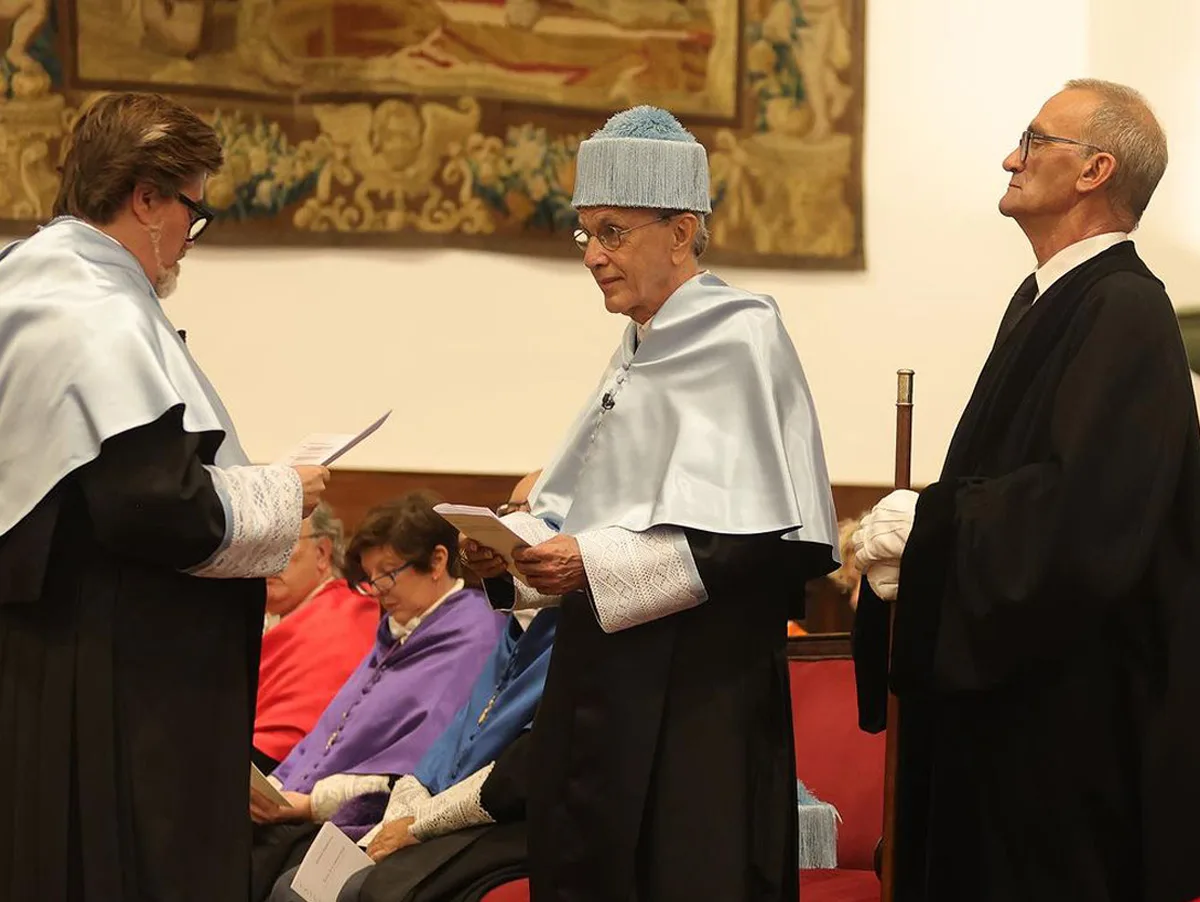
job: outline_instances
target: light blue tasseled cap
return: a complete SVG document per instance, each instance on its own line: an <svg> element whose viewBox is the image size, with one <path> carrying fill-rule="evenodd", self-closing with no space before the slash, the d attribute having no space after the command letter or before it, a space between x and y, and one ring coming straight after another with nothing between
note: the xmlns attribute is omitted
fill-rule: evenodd
<svg viewBox="0 0 1200 902"><path fill-rule="evenodd" d="M601 130L579 144L573 205L577 208L604 206L711 212L708 160L705 148L666 110L643 104L612 116Z"/></svg>

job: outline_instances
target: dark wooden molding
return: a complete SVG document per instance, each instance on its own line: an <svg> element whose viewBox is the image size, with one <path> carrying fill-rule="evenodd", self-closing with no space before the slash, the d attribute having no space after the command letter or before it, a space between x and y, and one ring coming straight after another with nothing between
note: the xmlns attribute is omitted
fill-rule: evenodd
<svg viewBox="0 0 1200 902"><path fill-rule="evenodd" d="M812 634L788 639L788 658L794 660L812 660L843 659L851 657L851 641L849 632L834 632L836 633Z"/></svg>

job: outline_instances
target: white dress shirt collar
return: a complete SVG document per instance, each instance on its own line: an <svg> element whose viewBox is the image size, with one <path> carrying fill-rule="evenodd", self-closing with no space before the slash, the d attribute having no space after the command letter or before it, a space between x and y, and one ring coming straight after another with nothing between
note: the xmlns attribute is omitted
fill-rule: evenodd
<svg viewBox="0 0 1200 902"><path fill-rule="evenodd" d="M1035 272L1039 298L1059 279L1072 270L1119 243L1130 239L1126 232L1109 232L1087 238L1063 248Z"/></svg>

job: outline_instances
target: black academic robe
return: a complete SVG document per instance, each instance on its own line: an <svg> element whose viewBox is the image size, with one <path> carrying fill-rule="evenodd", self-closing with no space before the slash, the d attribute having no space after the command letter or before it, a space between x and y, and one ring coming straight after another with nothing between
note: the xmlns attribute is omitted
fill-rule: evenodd
<svg viewBox="0 0 1200 902"><path fill-rule="evenodd" d="M833 568L829 547L784 541L777 536L723 536L684 530L709 599L695 608L609 635L600 628L591 601L581 592L564 598L545 689L531 735L531 779L528 817L531 882L534 902L610 902L711 899L727 902L794 902L798 892L798 849L795 769L785 625L808 580Z"/></svg>
<svg viewBox="0 0 1200 902"><path fill-rule="evenodd" d="M235 902L248 896L250 837L247 777L265 590L263 580L204 580L179 572L206 560L218 547L225 527L222 505L202 464L212 462L219 436L184 433L181 406L152 423L108 439L96 459L69 475L0 541L0 795L6 811L0 822L0 901L11 902L150 900L157 902Z"/></svg>
<svg viewBox="0 0 1200 902"><path fill-rule="evenodd" d="M1200 434L1188 367L1172 306L1162 286L1125 241L1059 279L994 347L956 432L940 480L922 492L902 564L890 677L900 702L896 902L1040 902L1187 902L1200 894L1200 527ZM879 600L867 593L860 599L857 641L863 726L881 727L886 641Z"/></svg>

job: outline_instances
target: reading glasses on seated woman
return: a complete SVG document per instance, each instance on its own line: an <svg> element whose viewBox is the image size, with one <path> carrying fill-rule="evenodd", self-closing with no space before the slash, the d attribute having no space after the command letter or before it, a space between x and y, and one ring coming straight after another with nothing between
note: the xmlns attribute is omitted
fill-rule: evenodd
<svg viewBox="0 0 1200 902"><path fill-rule="evenodd" d="M1027 161L1032 144L1036 142L1063 144L1088 148L1096 152L1109 153L1102 148L1092 144L1074 139L1057 136L1042 134L1030 128L1022 132L1019 143L1020 155L1020 161L1022 165Z"/></svg>
<svg viewBox="0 0 1200 902"><path fill-rule="evenodd" d="M581 226L574 231L574 240L580 250L586 252L591 239L595 237L604 249L610 251L616 251L622 246L625 236L629 233L648 226L668 221L677 214L672 212L664 214L645 223L626 228L621 228L612 223L602 227L594 234Z"/></svg>
<svg viewBox="0 0 1200 902"><path fill-rule="evenodd" d="M412 566L412 561L389 571L372 580L357 584L355 588L358 593L369 597L380 598L386 595L394 586L398 575Z"/></svg>

